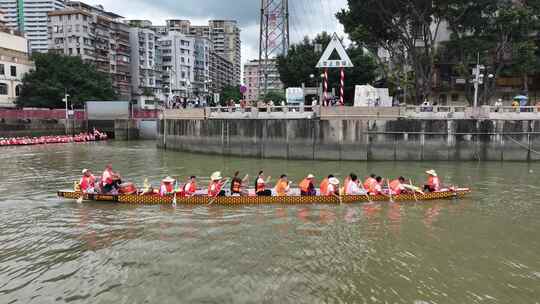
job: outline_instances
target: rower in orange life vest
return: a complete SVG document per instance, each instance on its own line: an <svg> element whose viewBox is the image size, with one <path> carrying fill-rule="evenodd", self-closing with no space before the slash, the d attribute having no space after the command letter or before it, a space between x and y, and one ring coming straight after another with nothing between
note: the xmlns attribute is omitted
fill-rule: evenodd
<svg viewBox="0 0 540 304"><path fill-rule="evenodd" d="M255 191L257 196L271 196L272 194L271 190L267 189L266 190L266 185L267 181L264 180L264 172L261 170L258 175L255 182ZM270 180L270 177L267 179Z"/></svg>
<svg viewBox="0 0 540 304"><path fill-rule="evenodd" d="M160 188L160 193L159 191L160 196L165 196L169 195L174 194L175 189L174 188L174 184L176 181L175 179L169 176L167 176L164 180L163 178Z"/></svg>
<svg viewBox="0 0 540 304"><path fill-rule="evenodd" d="M333 177L334 178L329 178L329 182L327 190L327 192L323 195L328 196L332 196L339 195L339 186L340 182L337 178Z"/></svg>
<svg viewBox="0 0 540 304"><path fill-rule="evenodd" d="M374 189L377 182L376 180L376 176L375 174L371 174L365 181L363 185L365 190L368 192L371 192L372 189Z"/></svg>
<svg viewBox="0 0 540 304"><path fill-rule="evenodd" d="M366 190L368 191L370 195L377 195L382 194L382 185L383 181L382 177L378 176L375 179L375 183L371 183L370 188Z"/></svg>
<svg viewBox="0 0 540 304"><path fill-rule="evenodd" d="M314 196L316 195L316 191L313 182L315 177L311 174L309 174L305 179L301 181L299 185L300 191L301 196Z"/></svg>
<svg viewBox="0 0 540 304"><path fill-rule="evenodd" d="M94 176L89 169L83 169L82 172L83 176L81 177L80 184L81 191L84 193L95 193L95 178Z"/></svg>
<svg viewBox="0 0 540 304"><path fill-rule="evenodd" d="M119 174L114 172L112 169L112 164L108 164L102 175L102 181L101 179L102 187L102 191L105 193L114 193L118 191L120 183L121 185L122 183L121 178Z"/></svg>
<svg viewBox="0 0 540 304"><path fill-rule="evenodd" d="M428 174L428 179L427 183L424 187L424 191L429 192L435 192L440 191L441 187L441 182L439 177L435 170L432 169L425 172Z"/></svg>
<svg viewBox="0 0 540 304"><path fill-rule="evenodd" d="M184 196L193 196L196 192L197 191L196 178L195 176L191 176L187 183L185 184L183 188L183 192Z"/></svg>
<svg viewBox="0 0 540 304"><path fill-rule="evenodd" d="M275 187L275 191L277 196L287 196L289 192L290 188L290 182L288 179L287 175L281 175L281 176L277 183Z"/></svg>
<svg viewBox="0 0 540 304"><path fill-rule="evenodd" d="M366 192L359 188L359 181L357 175L353 173L351 173L347 182L345 186L345 194L348 195L362 195L366 194Z"/></svg>
<svg viewBox="0 0 540 304"><path fill-rule="evenodd" d="M402 176L398 177L400 178L394 180L389 183L390 190L391 190L393 195L399 195L405 192L406 190L404 186L403 185L405 182L405 178Z"/></svg>
<svg viewBox="0 0 540 304"><path fill-rule="evenodd" d="M334 177L335 176L330 174L327 178L324 178L320 184L320 195L326 195L327 191L328 191L329 179Z"/></svg>
<svg viewBox="0 0 540 304"><path fill-rule="evenodd" d="M223 190L222 189L225 183L221 175L221 172L218 171L213 173L210 178L211 182L208 188L208 196L211 197L220 197L225 196L225 191Z"/></svg>
<svg viewBox="0 0 540 304"><path fill-rule="evenodd" d="M239 175L239 171L236 171L231 182L231 195L234 196L243 196L247 195L246 191L242 190L244 182L246 182L249 177L249 175L245 175L244 179L240 179Z"/></svg>

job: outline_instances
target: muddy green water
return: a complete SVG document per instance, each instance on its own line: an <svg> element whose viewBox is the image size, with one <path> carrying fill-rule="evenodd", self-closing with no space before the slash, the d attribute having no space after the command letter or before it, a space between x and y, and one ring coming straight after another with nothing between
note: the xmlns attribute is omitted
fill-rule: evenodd
<svg viewBox="0 0 540 304"><path fill-rule="evenodd" d="M153 142L116 143L102 143L0 148L0 303L412 303L540 303L540 163L385 163L292 161L245 159L157 151ZM128 179L140 184L146 178L157 180L166 175L190 175L207 176L214 170L221 170L227 175L238 168L251 175L263 167L269 175L276 176L284 172L297 179L310 172L319 176L335 173L344 175L353 171L363 176L372 171L384 176L407 175L417 182L424 179L422 172L430 168L438 169L444 182L471 186L476 192L465 200L420 203L337 206L271 206L230 208L212 207L123 206L110 204L83 204L59 199L54 195L57 189L71 187L83 167L99 171L110 161Z"/></svg>

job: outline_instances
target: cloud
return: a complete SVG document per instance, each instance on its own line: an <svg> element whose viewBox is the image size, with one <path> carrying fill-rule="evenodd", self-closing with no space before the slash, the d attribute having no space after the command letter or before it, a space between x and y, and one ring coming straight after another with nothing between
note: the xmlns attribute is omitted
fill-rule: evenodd
<svg viewBox="0 0 540 304"><path fill-rule="evenodd" d="M85 3L93 5L102 4L106 10L123 16L127 19L141 19L150 20L155 25L164 24L166 19L189 19L194 25L206 24L209 19L230 19L237 20L241 29L242 51L242 61L245 62L254 59L258 59L260 6L260 1L256 0L141 0L89 0ZM290 31L291 43L299 41L305 36L313 36L322 31L343 33L343 29L334 17L335 13L347 6L347 0L289 0L290 24Z"/></svg>

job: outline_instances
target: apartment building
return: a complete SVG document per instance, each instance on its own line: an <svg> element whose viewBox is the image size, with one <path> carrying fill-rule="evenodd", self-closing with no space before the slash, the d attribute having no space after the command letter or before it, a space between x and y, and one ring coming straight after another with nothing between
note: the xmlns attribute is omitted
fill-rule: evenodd
<svg viewBox="0 0 540 304"><path fill-rule="evenodd" d="M223 92L221 91L226 87L235 85L236 83L234 79L234 66L232 62L225 58L220 54L214 51L210 51L210 92L215 93Z"/></svg>
<svg viewBox="0 0 540 304"><path fill-rule="evenodd" d="M11 29L23 32L30 45L30 52L47 52L48 48L48 33L47 29L48 17L48 13L52 11L64 9L66 5L65 0L0 0L0 10L4 11L6 26Z"/></svg>
<svg viewBox="0 0 540 304"><path fill-rule="evenodd" d="M198 99L209 101L211 93L210 90L211 81L210 74L211 57L212 43L208 38L197 36L191 36L194 40L194 54L193 58L194 62L194 71L193 92L194 96L200 98Z"/></svg>
<svg viewBox="0 0 540 304"><path fill-rule="evenodd" d="M240 30L237 24L237 21L231 20L210 20L207 25L192 25L189 20L173 20L166 20L166 29L160 28L159 31L174 32L179 32L186 35L208 38L212 43L213 51L230 61L233 65L233 82L235 85L240 84L241 72L241 47Z"/></svg>
<svg viewBox="0 0 540 304"><path fill-rule="evenodd" d="M256 101L260 99L263 90L265 85L264 76L260 74L261 67L261 63L257 60L252 60L244 64L244 84L248 87L247 91L245 95L246 100L251 101ZM268 87L268 91L277 90L275 91L280 91L284 89L284 86L281 81L279 73L277 67L277 63L274 59L269 61Z"/></svg>
<svg viewBox="0 0 540 304"><path fill-rule="evenodd" d="M185 97L192 97L193 88L193 84L195 80L195 38L191 37L180 32L171 31L165 36L158 38L158 45L161 51L162 77L162 83L165 95L170 99L174 96Z"/></svg>
<svg viewBox="0 0 540 304"><path fill-rule="evenodd" d="M22 80L25 74L34 68L34 64L30 61L28 51L28 43L26 39L20 35L15 35L15 31L7 29L0 29L0 107L14 107L16 99L20 96L22 87Z"/></svg>
<svg viewBox="0 0 540 304"><path fill-rule="evenodd" d="M148 109L154 109L156 105L156 100L163 100L162 83L161 52L158 42L158 37L152 27L152 22L145 20L130 20L128 23L130 27L131 66L131 71L132 99L137 101L139 108Z"/></svg>
<svg viewBox="0 0 540 304"><path fill-rule="evenodd" d="M49 51L70 56L79 56L86 62L95 64L98 70L110 75L117 97L122 100L131 100L131 80L130 61L131 54L129 38L130 34L129 26L123 22L122 17L114 13L105 11L102 6L93 6L80 2L68 2L66 9L48 12Z"/></svg>
<svg viewBox="0 0 540 304"><path fill-rule="evenodd" d="M4 18L4 12L0 10L0 29L4 29L7 28L7 23Z"/></svg>

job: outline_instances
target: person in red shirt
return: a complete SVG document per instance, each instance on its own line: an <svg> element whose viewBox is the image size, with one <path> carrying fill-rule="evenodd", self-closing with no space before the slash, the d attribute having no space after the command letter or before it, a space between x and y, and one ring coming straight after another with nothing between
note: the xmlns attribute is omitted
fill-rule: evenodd
<svg viewBox="0 0 540 304"><path fill-rule="evenodd" d="M364 188L367 192L371 192L371 190L374 190L375 186L376 182L377 183L376 179L376 175L375 174L371 174L365 181L363 184Z"/></svg>
<svg viewBox="0 0 540 304"><path fill-rule="evenodd" d="M398 195L402 194L405 190L404 186L403 185L405 182L405 178L402 176L401 175L398 179L394 180L389 183L390 190L391 190L393 195Z"/></svg>
<svg viewBox="0 0 540 304"><path fill-rule="evenodd" d="M221 172L217 171L219 172L214 172L211 176L211 182L208 188L208 196L211 197L225 196L225 191L223 190L222 189L225 183L221 175Z"/></svg>
<svg viewBox="0 0 540 304"><path fill-rule="evenodd" d="M427 183L424 187L425 192L436 192L441 190L441 182L436 171L432 169L425 172L428 174L428 179Z"/></svg>
<svg viewBox="0 0 540 304"><path fill-rule="evenodd" d="M176 181L175 179L169 176L162 180L162 182L160 188L160 196L165 196L169 195L174 194L175 188L174 190L174 185Z"/></svg>
<svg viewBox="0 0 540 304"><path fill-rule="evenodd" d="M95 178L94 176L89 169L83 169L82 172L83 176L81 177L80 184L81 191L84 193L95 193Z"/></svg>
<svg viewBox="0 0 540 304"><path fill-rule="evenodd" d="M183 191L184 189L184 195L187 196L193 196L196 192L197 191L196 176L191 176L189 180L184 186Z"/></svg>

